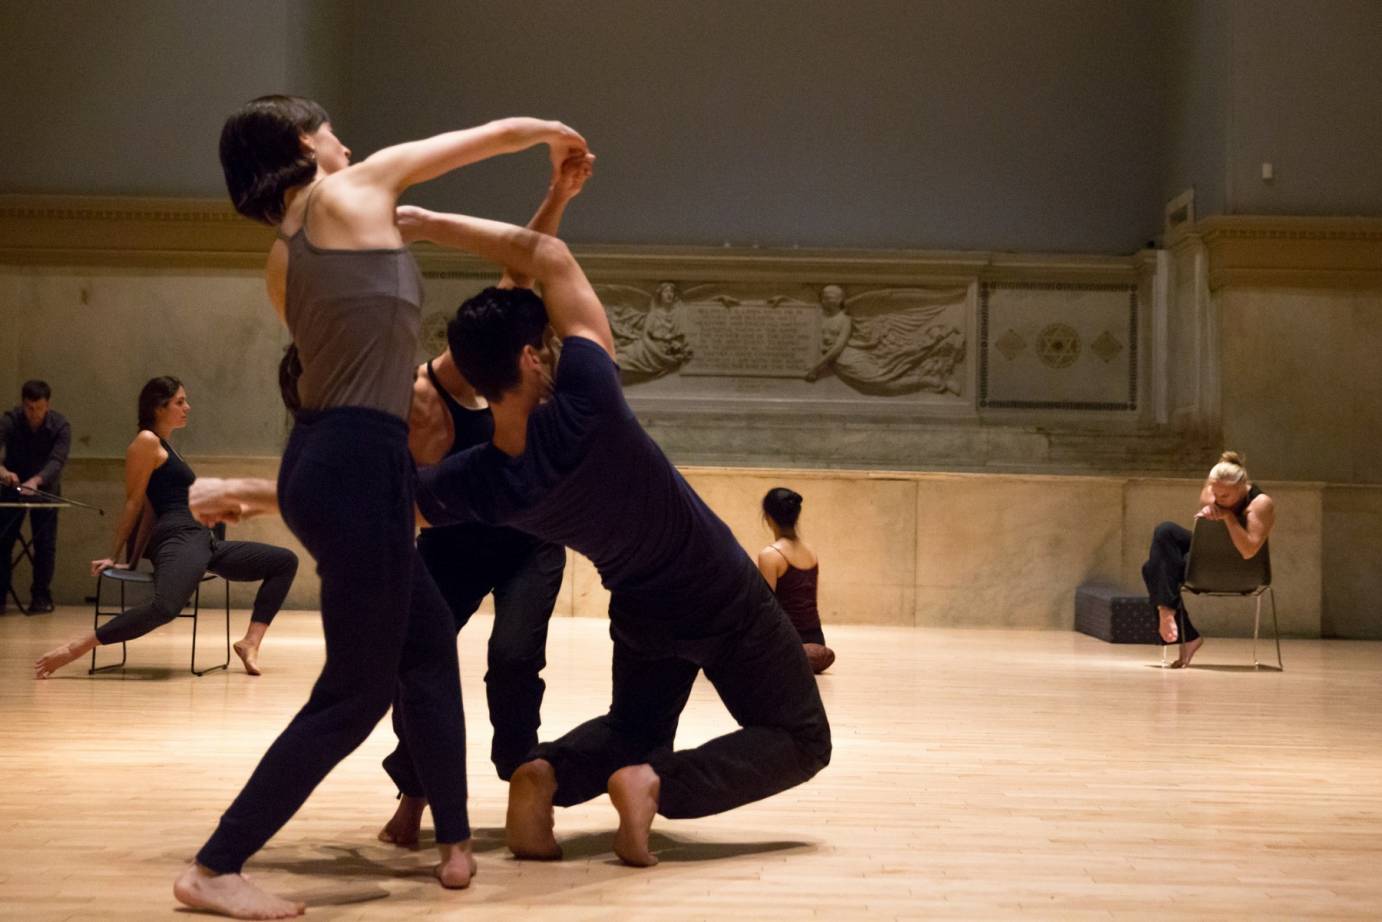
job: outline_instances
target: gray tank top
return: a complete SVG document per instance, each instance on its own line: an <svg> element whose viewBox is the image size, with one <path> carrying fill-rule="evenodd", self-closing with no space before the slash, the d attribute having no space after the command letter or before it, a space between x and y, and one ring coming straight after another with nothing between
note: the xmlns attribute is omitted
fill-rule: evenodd
<svg viewBox="0 0 1382 922"><path fill-rule="evenodd" d="M407 420L421 323L422 277L408 248L351 250L317 248L307 239L313 189L308 195L301 228L290 237L280 234L289 247L286 287L286 321L300 357L302 372L297 384L302 409L317 410L348 406L374 408Z"/></svg>

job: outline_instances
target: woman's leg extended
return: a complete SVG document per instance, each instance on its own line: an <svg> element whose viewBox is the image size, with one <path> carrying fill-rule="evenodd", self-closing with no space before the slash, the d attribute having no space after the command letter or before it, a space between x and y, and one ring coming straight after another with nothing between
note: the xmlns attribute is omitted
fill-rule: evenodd
<svg viewBox="0 0 1382 922"><path fill-rule="evenodd" d="M398 705L401 709L402 734L414 771L433 814L437 843L459 843L468 840L471 834L468 818L465 755L465 732L452 613L419 558L413 566L407 629L398 675Z"/></svg>
<svg viewBox="0 0 1382 922"><path fill-rule="evenodd" d="M260 542L234 541L214 541L211 556L206 569L228 580L245 582L261 580L252 611L251 621L268 625L280 609L293 583L299 564L297 555L289 549Z"/></svg>
<svg viewBox="0 0 1382 922"><path fill-rule="evenodd" d="M34 662L36 678L46 678L58 669L91 651L95 646L128 641L141 636L175 619L190 599L204 571L205 564L210 555L209 537L204 530L190 526L185 530L171 532L160 538L150 554L155 564L153 597L149 602L130 608L101 625L92 634L85 634L47 652Z"/></svg>
<svg viewBox="0 0 1382 922"><path fill-rule="evenodd" d="M175 619L190 599L205 571L211 552L209 533L199 527L190 527L164 536L154 535L155 545L148 554L154 565L154 596L148 603L131 608L99 626L96 632L98 640L103 645L131 640Z"/></svg>
<svg viewBox="0 0 1382 922"><path fill-rule="evenodd" d="M300 422L285 454L279 485L285 521L317 560L322 582L321 603L327 658L308 701L270 748L197 857L198 864L217 874L234 873L292 816L327 772L364 740L392 702L406 630L412 583L412 514L406 450L401 422L378 423L381 413L362 416L331 411L305 428Z"/></svg>
<svg viewBox="0 0 1382 922"><path fill-rule="evenodd" d="M492 588L492 581L476 571L477 567L484 569L481 550L467 531L448 528L430 528L423 531L417 542L418 555L451 612L454 630L450 633L448 643L454 644L456 634L468 621ZM425 800L423 785L417 773L404 728L402 689L401 685L393 707L392 726L399 743L383 761L383 766L403 798L410 800ZM403 827L395 827L392 821L381 834L381 839L403 845L414 844L418 830L413 824L414 809L403 810L406 821Z"/></svg>

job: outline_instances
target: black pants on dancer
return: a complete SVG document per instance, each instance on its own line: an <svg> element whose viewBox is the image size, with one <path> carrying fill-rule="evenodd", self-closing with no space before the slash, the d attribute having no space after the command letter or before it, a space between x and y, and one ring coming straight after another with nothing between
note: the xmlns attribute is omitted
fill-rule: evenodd
<svg viewBox="0 0 1382 922"><path fill-rule="evenodd" d="M451 614L417 555L413 540L414 469L406 444L406 424L390 414L363 408L345 408L299 413L280 469L279 490L284 520L318 562L327 659L309 700L270 748L197 857L198 863L216 873L235 873L294 814L329 770L364 741L399 692L404 704L404 733L434 818L437 842L456 843L471 837L466 808L464 727Z"/></svg>
<svg viewBox="0 0 1382 922"><path fill-rule="evenodd" d="M1181 596L1180 587L1184 579L1191 541L1191 531L1173 522L1162 522L1155 530L1148 558L1142 569L1143 577L1153 605L1170 608L1176 611L1180 635L1178 642L1192 642L1200 637L1190 618Z"/></svg>
<svg viewBox="0 0 1382 922"><path fill-rule="evenodd" d="M767 585L746 558L746 575L718 612L667 612L675 600L641 601L625 596L612 599L610 613L614 646L612 703L608 714L582 724L554 742L539 745L536 755L552 764L557 781L554 803L563 807L581 803L606 792L610 775L626 766L648 762L660 778L659 813L667 818L690 818L714 814L775 794L809 779L830 761L830 730L816 682L796 632ZM741 728L690 750L672 750L678 720L701 669Z"/></svg>
<svg viewBox="0 0 1382 922"><path fill-rule="evenodd" d="M57 539L58 509L22 509L8 508L0 510L0 607L3 607L11 586L11 575L13 547L19 537L24 516L27 512L30 520L33 567L30 599L38 603L51 602L51 584L55 567ZM10 496L17 495L14 491L6 491Z"/></svg>
<svg viewBox="0 0 1382 922"><path fill-rule="evenodd" d="M536 745L545 684L540 675L544 665L548 628L565 567L565 549L510 529L468 525L424 529L418 540L419 553L452 612L456 633L464 627L488 594L494 594L495 617L488 644L485 680L488 708L492 728L491 759L500 778L507 781L518 766L530 758ZM404 734L401 706L396 703L392 719L399 743L382 764L402 795L419 798L424 795Z"/></svg>
<svg viewBox="0 0 1382 922"><path fill-rule="evenodd" d="M298 557L286 548L254 542L220 540L188 514L173 512L158 518L150 537L147 555L154 565L154 597L149 603L130 608L97 628L96 633L100 644L119 643L137 638L175 619L191 598L205 572L209 571L232 581L263 581L256 595L250 620L268 625L281 607L297 573Z"/></svg>

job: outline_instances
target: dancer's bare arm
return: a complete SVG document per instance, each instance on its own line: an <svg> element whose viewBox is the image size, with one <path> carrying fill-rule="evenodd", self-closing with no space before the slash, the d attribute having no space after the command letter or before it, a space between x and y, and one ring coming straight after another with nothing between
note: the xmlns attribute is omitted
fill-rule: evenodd
<svg viewBox="0 0 1382 922"><path fill-rule="evenodd" d="M775 590L777 582L786 569L786 561L784 556L771 545L762 548L757 557L756 562L759 571L770 588Z"/></svg>
<svg viewBox="0 0 1382 922"><path fill-rule="evenodd" d="M233 523L252 516L280 513L275 481L258 478L199 478L191 486L189 492L189 506L194 516L204 524L209 526L224 522Z"/></svg>
<svg viewBox="0 0 1382 922"><path fill-rule="evenodd" d="M357 165L356 169L370 181L393 189L395 196L411 186L435 178L453 170L494 156L521 151L540 143L548 143L554 168L576 151L584 153L587 147L584 137L561 122L523 117L512 117L498 120L476 127L447 133L382 149Z"/></svg>
<svg viewBox="0 0 1382 922"><path fill-rule="evenodd" d="M541 285L551 324L560 337L578 336L595 341L613 358L614 346L608 320L601 302L567 246L557 238L514 225L467 216L437 213L411 207L397 209L400 226L408 226L415 239L429 240L440 245L470 252L532 277Z"/></svg>
<svg viewBox="0 0 1382 922"><path fill-rule="evenodd" d="M527 226L531 230L553 236L557 236L567 204L582 191L584 184L592 174L595 157L587 152L577 152L553 167L551 178L546 196ZM532 288L533 278L511 267L507 267L498 288Z"/></svg>
<svg viewBox="0 0 1382 922"><path fill-rule="evenodd" d="M1252 559L1266 543L1275 521L1274 501L1268 495L1259 495L1245 510L1245 523L1240 523L1232 510L1214 504L1211 493L1211 500L1195 517L1223 522L1233 544L1244 559Z"/></svg>
<svg viewBox="0 0 1382 922"><path fill-rule="evenodd" d="M393 219L398 197L411 186L440 176L450 171L498 155L517 152L542 143L550 145L552 162L559 163L573 152L586 150L585 140L573 130L559 122L527 118L511 118L386 148L359 162L321 179L313 194L309 221L311 242L323 247L345 249L392 248L405 243Z"/></svg>
<svg viewBox="0 0 1382 922"><path fill-rule="evenodd" d="M159 443L158 437L152 431L142 430L127 448L125 467L126 497L116 525L112 550L107 558L92 561L91 568L92 575L97 575L101 570L114 565L124 552L124 546L143 509L148 481L152 473L166 455ZM127 561L128 565L133 566L137 561Z"/></svg>

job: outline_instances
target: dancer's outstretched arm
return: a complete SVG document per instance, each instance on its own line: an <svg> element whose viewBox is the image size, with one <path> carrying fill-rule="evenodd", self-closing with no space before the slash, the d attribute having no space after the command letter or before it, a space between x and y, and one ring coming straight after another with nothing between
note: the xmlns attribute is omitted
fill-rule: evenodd
<svg viewBox="0 0 1382 922"><path fill-rule="evenodd" d="M205 525L210 526L223 522L234 523L253 516L280 513L275 481L258 478L222 478L198 477L189 488L189 506L194 516Z"/></svg>
<svg viewBox="0 0 1382 922"><path fill-rule="evenodd" d="M601 302L567 246L559 239L511 224L460 215L437 213L409 206L398 208L399 225L414 239L428 240L439 245L467 251L532 277L541 285L551 324L560 337L580 336L594 341L614 357L614 344L608 320Z"/></svg>
<svg viewBox="0 0 1382 922"><path fill-rule="evenodd" d="M560 122L523 117L512 117L493 121L481 126L442 134L381 149L355 167L364 178L392 187L396 196L413 185L435 178L455 169L498 155L517 152L540 143L548 143L554 169L574 153L587 151L586 141L579 133Z"/></svg>
<svg viewBox="0 0 1382 922"><path fill-rule="evenodd" d="M401 242L393 217L398 198L408 187L490 157L520 151L539 144L548 144L553 164L559 164L574 153L586 153L586 143L578 133L559 122L527 118L511 118L382 149L364 160L322 177L313 196L310 237L315 244L329 248L355 249L398 246Z"/></svg>

